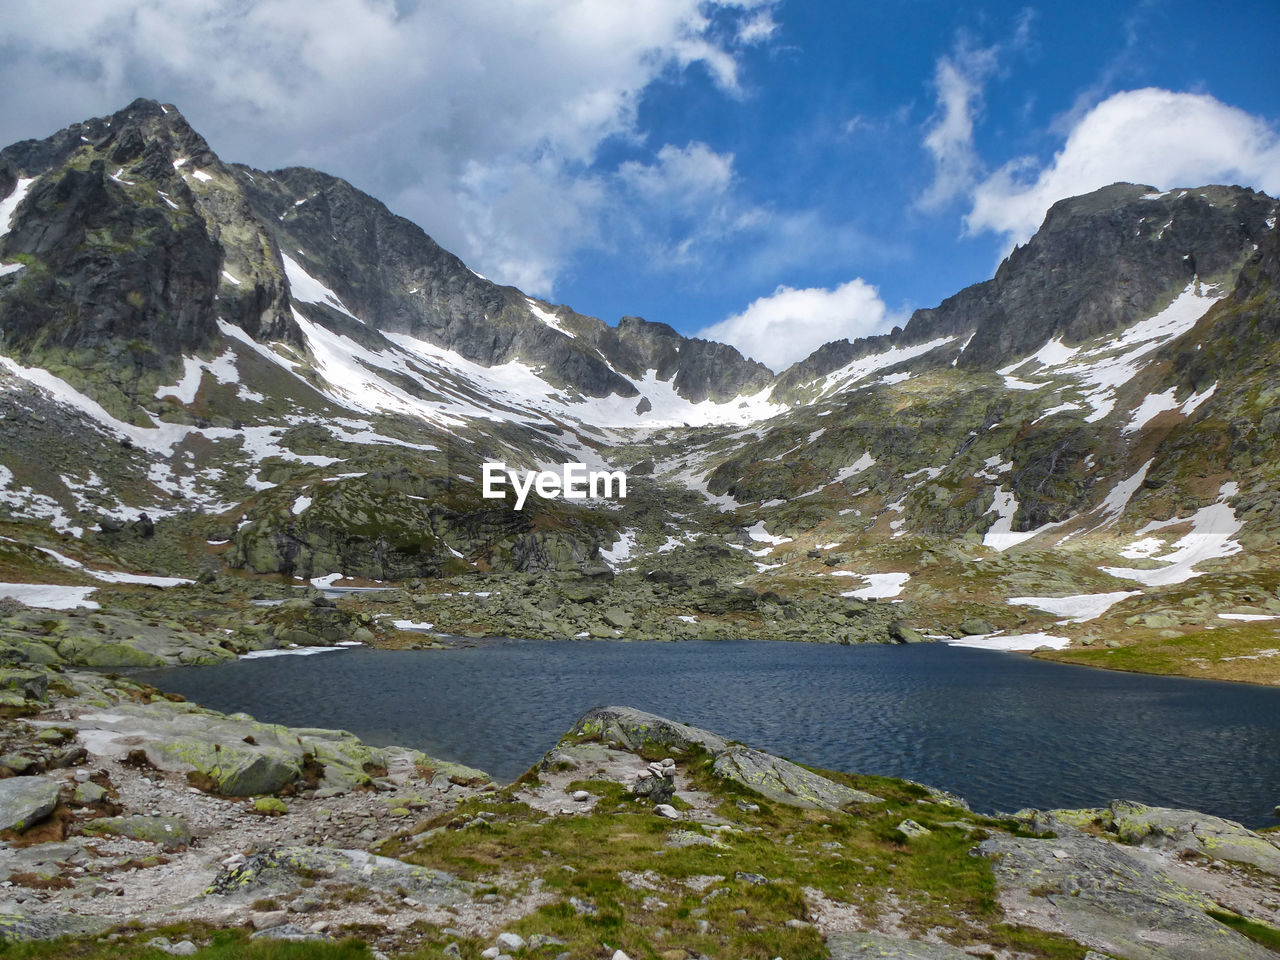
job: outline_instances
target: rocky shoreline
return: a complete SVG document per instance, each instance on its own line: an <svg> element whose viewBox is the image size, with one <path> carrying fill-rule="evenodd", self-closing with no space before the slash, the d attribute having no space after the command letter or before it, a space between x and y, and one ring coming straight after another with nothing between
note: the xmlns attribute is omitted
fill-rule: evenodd
<svg viewBox="0 0 1280 960"><path fill-rule="evenodd" d="M149 942L171 954L196 954L219 937L334 941L355 936L386 956L533 957L736 957L1073 958L1248 960L1272 956L1280 923L1280 837L1202 814L1117 802L1099 810L1024 812L999 819L973 814L958 796L904 781L810 770L705 731L624 707L592 710L518 782L499 786L482 773L402 748L373 748L340 731L286 728L201 708L125 678L54 666L48 686L5 726L0 751L0 943L46 942L57 957L57 937L72 936L92 957L143 956Z"/></svg>

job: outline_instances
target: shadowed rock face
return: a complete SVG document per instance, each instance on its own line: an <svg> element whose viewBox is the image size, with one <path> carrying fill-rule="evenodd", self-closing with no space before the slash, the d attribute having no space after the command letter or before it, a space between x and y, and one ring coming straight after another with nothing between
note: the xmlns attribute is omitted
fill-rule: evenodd
<svg viewBox="0 0 1280 960"><path fill-rule="evenodd" d="M967 287L934 308L916 310L904 328L894 334L826 344L778 378L779 396L866 355L942 337L971 337L957 363L964 369L991 369L1035 351L1053 337L1071 344L1108 332L1151 313L1163 297L1194 279L1218 277L1240 267L1258 245L1274 243L1274 232L1266 225L1275 203L1266 195L1240 187L1213 186L1161 194L1151 187L1118 182L1089 194L1056 202L1037 233L1004 260L993 279Z"/></svg>
<svg viewBox="0 0 1280 960"><path fill-rule="evenodd" d="M216 336L219 317L263 340L301 341L291 315L281 249L334 292L366 325L350 325L326 308L305 308L305 314L377 349L381 332L410 334L488 367L517 359L538 367L550 382L588 396L636 396L637 390L618 370L640 379L653 369L688 400L725 400L764 388L772 373L726 345L684 338L669 327L628 317L617 329L566 308L540 304L571 332L561 332L534 316L526 294L476 275L417 226L345 181L304 167L267 172L222 162L173 106L141 99L111 116L73 125L43 140L27 140L0 151L0 199L12 193L20 177L39 178L17 212L14 229L0 244L5 258L31 257L19 294L3 297L0 321L10 348L25 352L46 345L97 350L133 341L145 346L140 366L159 369L206 346ZM199 170L200 189L192 190L182 174Z"/></svg>

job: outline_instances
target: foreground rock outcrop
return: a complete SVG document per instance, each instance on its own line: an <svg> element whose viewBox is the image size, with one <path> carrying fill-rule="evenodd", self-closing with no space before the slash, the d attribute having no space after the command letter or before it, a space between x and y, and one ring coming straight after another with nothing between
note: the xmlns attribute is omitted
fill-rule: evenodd
<svg viewBox="0 0 1280 960"><path fill-rule="evenodd" d="M1095 960L1260 960L1272 956L1280 915L1279 838L1215 817L1118 801L1090 811L1023 811L1012 818L972 813L958 797L909 781L813 770L698 728L621 705L591 710L526 774L509 786L407 749L371 747L342 732L283 728L174 701L128 680L67 672L42 713L9 723L0 744L0 808L8 825L0 834L0 943L63 936L108 938L115 957L140 956L163 924L165 943L197 951L216 928L235 928L235 936L330 940L353 931L389 956L407 951L472 958L492 949L511 956L711 958L753 955L916 960L1075 958Z"/></svg>

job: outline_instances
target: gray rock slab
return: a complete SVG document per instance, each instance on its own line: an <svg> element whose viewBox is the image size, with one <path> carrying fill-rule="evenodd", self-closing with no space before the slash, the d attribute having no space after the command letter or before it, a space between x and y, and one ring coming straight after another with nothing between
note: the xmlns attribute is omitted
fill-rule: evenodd
<svg viewBox="0 0 1280 960"><path fill-rule="evenodd" d="M1072 831L1047 839L995 835L979 844L978 851L991 860L1006 912L1023 923L1059 932L1095 950L1132 960L1275 960L1276 955L1209 917L1204 911L1214 907L1213 902L1124 851L1111 842Z"/></svg>
<svg viewBox="0 0 1280 960"><path fill-rule="evenodd" d="M789 805L834 810L840 810L852 804L875 803L881 802L881 798L837 783L791 762L750 748L734 747L717 757L712 770L720 776L746 786L772 800Z"/></svg>
<svg viewBox="0 0 1280 960"><path fill-rule="evenodd" d="M826 942L832 960L928 960L972 960L971 956L958 948L945 944L935 944L895 938L873 933L854 933L850 934L834 934L828 937Z"/></svg>
<svg viewBox="0 0 1280 960"><path fill-rule="evenodd" d="M57 805L59 789L56 782L40 777L14 777L0 780L0 830L25 831L48 816Z"/></svg>

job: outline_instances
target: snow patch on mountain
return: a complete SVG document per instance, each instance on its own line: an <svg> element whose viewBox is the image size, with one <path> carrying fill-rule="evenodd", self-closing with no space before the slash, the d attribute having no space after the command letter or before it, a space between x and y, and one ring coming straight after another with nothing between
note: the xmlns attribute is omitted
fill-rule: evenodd
<svg viewBox="0 0 1280 960"><path fill-rule="evenodd" d="M861 357L826 375L819 383L820 395L826 396L848 389L877 372L930 352L956 340L957 336L950 336L904 347L894 347L881 353Z"/></svg>
<svg viewBox="0 0 1280 960"><path fill-rule="evenodd" d="M1234 510L1226 502L1238 494L1238 485L1234 482L1226 482L1220 488L1218 501L1197 511L1188 519L1161 522L1161 526L1190 522L1191 530L1173 545L1172 553L1150 558L1166 566L1153 569L1102 567L1103 571L1117 577L1133 580L1148 586L1165 586L1182 583L1205 572L1193 569L1197 564L1238 554L1244 549L1233 537L1243 528L1243 522L1237 519Z"/></svg>
<svg viewBox="0 0 1280 960"><path fill-rule="evenodd" d="M312 276L297 262L281 251L281 256L285 269L291 295L296 302L313 303L326 305L351 318L361 322L342 302L334 292Z"/></svg>
<svg viewBox="0 0 1280 960"><path fill-rule="evenodd" d="M0 237L7 235L13 227L13 218L18 207L25 198L37 178L18 178L14 189L7 197L0 201Z"/></svg>
<svg viewBox="0 0 1280 960"><path fill-rule="evenodd" d="M1120 591L1100 594L1082 594L1059 597L1017 597L1008 599L1007 604L1031 606L1057 616L1070 618L1064 623L1081 623L1096 619L1116 604L1130 597L1141 595L1141 591Z"/></svg>

